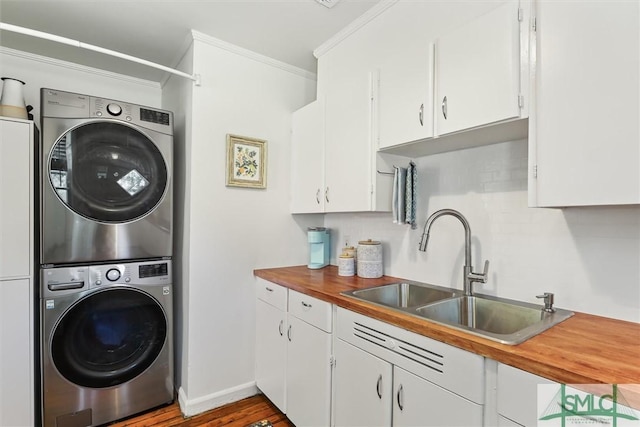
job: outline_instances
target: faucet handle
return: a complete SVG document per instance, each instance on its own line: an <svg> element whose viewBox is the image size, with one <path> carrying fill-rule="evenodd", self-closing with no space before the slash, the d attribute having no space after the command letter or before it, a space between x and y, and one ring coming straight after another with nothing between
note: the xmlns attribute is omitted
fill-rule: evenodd
<svg viewBox="0 0 640 427"><path fill-rule="evenodd" d="M553 307L554 301L554 294L552 293L546 292L542 295L537 295L536 298L543 299L544 301L544 308L541 310L548 313L552 313L556 311Z"/></svg>
<svg viewBox="0 0 640 427"><path fill-rule="evenodd" d="M473 282L478 282L485 283L487 282L489 265L489 260L485 260L483 271L482 273L478 273L472 272L469 273L468 278Z"/></svg>

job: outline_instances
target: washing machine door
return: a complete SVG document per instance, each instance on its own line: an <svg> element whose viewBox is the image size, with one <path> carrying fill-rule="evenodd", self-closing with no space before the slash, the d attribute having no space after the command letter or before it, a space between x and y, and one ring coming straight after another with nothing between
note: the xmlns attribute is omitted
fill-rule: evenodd
<svg viewBox="0 0 640 427"><path fill-rule="evenodd" d="M69 130L56 141L49 155L48 176L58 198L71 210L84 217L103 223L123 223L143 217L153 211L163 198L168 184L167 166L160 151L148 137L136 129L120 122L97 121L84 124Z"/></svg>
<svg viewBox="0 0 640 427"><path fill-rule="evenodd" d="M160 353L167 337L167 320L163 310L157 300L145 292L130 288L113 288L94 293L77 302L63 315L53 331L51 341L51 356L53 363L62 376L71 382L84 387L97 388L112 387L129 381L144 372L156 359Z"/></svg>

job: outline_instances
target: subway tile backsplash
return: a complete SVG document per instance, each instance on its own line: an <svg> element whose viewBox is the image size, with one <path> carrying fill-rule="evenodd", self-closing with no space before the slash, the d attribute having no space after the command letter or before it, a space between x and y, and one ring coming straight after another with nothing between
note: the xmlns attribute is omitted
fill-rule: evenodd
<svg viewBox="0 0 640 427"><path fill-rule="evenodd" d="M472 250L474 269L481 269L485 258L491 261L488 283L475 285L476 292L539 303L535 296L545 292L554 292L559 307L631 321L640 322L640 206L589 207L557 209L527 208L527 141L515 141L423 157L416 160L418 172L417 230L411 230L409 226L393 224L390 213L325 214L325 226L332 228L333 264L347 237L350 244L356 245L358 240L370 238L382 241L384 250L384 274L458 288L462 287L462 266L464 262L464 235L462 225L453 217L443 217L434 222L426 254L417 249L427 216L438 209L451 208L459 210L470 222L472 234Z"/></svg>

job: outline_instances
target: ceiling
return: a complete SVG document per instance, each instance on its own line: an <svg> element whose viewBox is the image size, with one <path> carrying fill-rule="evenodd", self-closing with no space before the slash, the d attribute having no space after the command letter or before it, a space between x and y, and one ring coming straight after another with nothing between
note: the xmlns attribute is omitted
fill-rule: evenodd
<svg viewBox="0 0 640 427"><path fill-rule="evenodd" d="M316 62L312 51L376 4L380 0L333 0L333 7L328 8L313 0L0 0L0 22L11 24L68 38L116 51L168 66L174 66L185 48L191 29L311 72L316 73ZM0 31L0 46L155 81L162 81L165 72L86 50L8 31Z"/></svg>

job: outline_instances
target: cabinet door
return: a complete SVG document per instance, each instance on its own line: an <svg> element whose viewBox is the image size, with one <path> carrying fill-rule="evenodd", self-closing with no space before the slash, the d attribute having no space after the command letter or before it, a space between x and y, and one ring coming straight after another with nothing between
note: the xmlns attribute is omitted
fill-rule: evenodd
<svg viewBox="0 0 640 427"><path fill-rule="evenodd" d="M418 40L418 46L399 46L394 52L393 60L381 67L379 78L378 107L378 115L379 149L387 148L400 144L427 138L433 137L433 44Z"/></svg>
<svg viewBox="0 0 640 427"><path fill-rule="evenodd" d="M324 212L324 103L318 100L293 113L292 122L292 155L291 162L292 166L291 187L291 213L319 213Z"/></svg>
<svg viewBox="0 0 640 427"><path fill-rule="evenodd" d="M373 151L371 139L371 91L372 79L370 71L357 68L351 69L349 61L343 61L340 65L330 69L329 83L326 98L325 157L325 212L371 211L372 189Z"/></svg>
<svg viewBox="0 0 640 427"><path fill-rule="evenodd" d="M31 282L28 278L19 280L0 281L0 426L25 426L34 425L34 409L33 405L34 397L33 354L34 350L33 341L32 309Z"/></svg>
<svg viewBox="0 0 640 427"><path fill-rule="evenodd" d="M0 120L0 267L0 278L24 277L30 275L30 266L32 254L30 244L32 237L30 223L32 219L31 214L31 189L33 185L31 164L32 128L30 123L6 120Z"/></svg>
<svg viewBox="0 0 640 427"><path fill-rule="evenodd" d="M511 0L490 12L443 36L436 41L435 77L436 95L435 99L436 133L440 135L519 117L520 113L519 101L520 79L520 47L518 9L518 2Z"/></svg>
<svg viewBox="0 0 640 427"><path fill-rule="evenodd" d="M286 384L287 416L297 427L314 426L328 426L330 422L331 380L331 334L325 332L300 320L294 316L289 315L287 333L288 342L287 351L287 379Z"/></svg>
<svg viewBox="0 0 640 427"><path fill-rule="evenodd" d="M334 412L335 426L339 427L346 426L391 426L391 418L392 365L381 359L338 339L335 345L335 352L336 363L334 375L335 380L334 395L335 414Z"/></svg>
<svg viewBox="0 0 640 427"><path fill-rule="evenodd" d="M570 206L640 204L640 128L637 121L640 113L640 3L636 1L599 0L584 2L562 1L537 1L537 64L535 84L535 114L530 121L529 148L530 166L538 177L530 180L530 206Z"/></svg>
<svg viewBox="0 0 640 427"><path fill-rule="evenodd" d="M257 386L282 412L286 412L285 389L286 359L286 313L261 300L256 300L256 378Z"/></svg>
<svg viewBox="0 0 640 427"><path fill-rule="evenodd" d="M499 363L498 367L497 390L497 407L499 415L509 419L525 426L535 426L538 422L537 404L538 400L538 386L542 384L553 384L555 383L544 378L504 364Z"/></svg>
<svg viewBox="0 0 640 427"><path fill-rule="evenodd" d="M394 380L393 409L393 421L394 427L407 426L425 426L441 427L450 426L481 426L483 421L483 406L467 400L458 395L453 393L402 369L394 366L393 370Z"/></svg>

